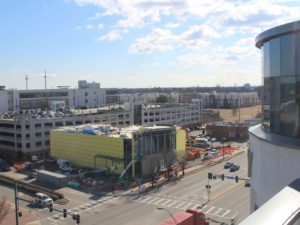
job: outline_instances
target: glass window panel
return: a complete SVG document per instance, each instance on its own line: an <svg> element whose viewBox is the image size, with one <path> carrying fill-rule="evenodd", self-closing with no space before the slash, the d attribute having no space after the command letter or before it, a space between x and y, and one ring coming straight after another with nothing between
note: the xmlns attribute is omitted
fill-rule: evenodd
<svg viewBox="0 0 300 225"><path fill-rule="evenodd" d="M264 77L269 77L270 75L270 47L269 42L268 42L263 45L263 54L264 52L263 61L263 66L264 70L263 68Z"/></svg>
<svg viewBox="0 0 300 225"><path fill-rule="evenodd" d="M280 76L280 38L277 38L270 41L270 76Z"/></svg>
<svg viewBox="0 0 300 225"><path fill-rule="evenodd" d="M295 47L295 35L293 34L289 35L286 35L281 37L280 40L280 46L281 44L280 51L280 56L281 66L280 64L281 76L295 75L295 58L296 54Z"/></svg>
<svg viewBox="0 0 300 225"><path fill-rule="evenodd" d="M294 136L296 135L295 124L296 111L295 106L295 76L288 76L284 77L281 77L281 85L280 90L281 88L280 99L280 117L281 129L281 133L288 136Z"/></svg>
<svg viewBox="0 0 300 225"><path fill-rule="evenodd" d="M296 48L296 74L299 75L300 75L300 32L298 32L298 34L297 32L295 36L296 40L295 41L296 46L295 50Z"/></svg>
<svg viewBox="0 0 300 225"><path fill-rule="evenodd" d="M281 85L280 81L280 77L274 77L270 78L270 90L269 88L270 96L270 110L273 111L279 111L280 109L280 100L279 102L280 97L280 93L281 93L280 89Z"/></svg>

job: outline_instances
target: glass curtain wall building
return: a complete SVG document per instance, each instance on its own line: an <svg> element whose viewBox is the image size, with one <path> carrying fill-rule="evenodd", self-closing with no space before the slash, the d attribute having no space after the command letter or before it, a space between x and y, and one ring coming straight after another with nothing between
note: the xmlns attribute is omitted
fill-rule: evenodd
<svg viewBox="0 0 300 225"><path fill-rule="evenodd" d="M249 174L251 177L251 209L254 210L259 207L273 196L284 187L300 176L300 77L300 21L294 22L282 25L263 32L256 37L256 47L261 49L262 57L263 96L262 103L262 124L249 129L250 142L249 155Z"/></svg>
<svg viewBox="0 0 300 225"><path fill-rule="evenodd" d="M265 33L262 33L258 38L257 47L262 49L263 58L262 67L264 88L263 105L263 127L271 132L291 137L300 138L300 125L299 121L300 115L300 40L300 31L293 30L295 32L283 34L279 36L275 36L271 39L264 39ZM289 24L292 29L297 28L297 23Z"/></svg>

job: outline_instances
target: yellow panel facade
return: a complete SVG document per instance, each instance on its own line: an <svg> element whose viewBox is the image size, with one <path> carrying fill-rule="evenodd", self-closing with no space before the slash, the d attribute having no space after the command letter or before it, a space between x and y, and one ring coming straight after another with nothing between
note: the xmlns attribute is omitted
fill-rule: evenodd
<svg viewBox="0 0 300 225"><path fill-rule="evenodd" d="M50 131L50 155L58 159L63 159L67 160L76 165L85 167L94 168L94 155L104 155L110 157L115 157L120 159L124 159L124 142L123 138L119 138L103 136L80 134L71 133L59 131ZM113 160L97 158L96 161L96 168L109 168L117 173L121 173L124 168L124 162L111 162Z"/></svg>
<svg viewBox="0 0 300 225"><path fill-rule="evenodd" d="M177 129L176 132L176 151L177 159L179 160L183 159L184 155L185 157L186 140L186 130L184 129Z"/></svg>

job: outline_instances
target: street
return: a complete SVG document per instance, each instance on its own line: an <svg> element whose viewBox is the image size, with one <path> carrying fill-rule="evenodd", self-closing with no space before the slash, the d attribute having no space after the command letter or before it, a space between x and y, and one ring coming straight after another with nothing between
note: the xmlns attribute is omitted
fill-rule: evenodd
<svg viewBox="0 0 300 225"><path fill-rule="evenodd" d="M54 205L55 208L61 210L65 208L71 213L80 214L81 218L81 224L93 225L100 224L119 224L138 225L143 224L148 225L154 225L169 217L169 214L164 210L158 210L157 207L163 207L169 210L173 214L190 209L202 209L212 220L210 224L218 224L222 223L229 224L231 218L235 218L235 221L239 222L249 214L249 203L250 193L249 188L244 187L244 180L237 183L232 179L225 179L224 181L217 179L209 181L211 186L210 200L208 203L208 193L205 187L208 183L208 172L215 174L225 174L225 176L238 176L243 178L247 178L247 155L244 153L229 161L237 163L242 167L237 172L231 172L227 169L223 169L224 162L208 168L195 172L180 179L173 180L162 186L154 189L142 195L131 194L126 196L115 196L111 194L104 196L100 195L96 196L91 194L77 191L70 188L64 188L63 192L70 201L67 205ZM64 219L61 213L54 212L50 213L48 208L42 209L32 209L41 219L42 224L77 224L70 216ZM20 206L27 208L25 203L20 202ZM13 191L11 190L11 194L13 198ZM10 191L7 189L5 193Z"/></svg>

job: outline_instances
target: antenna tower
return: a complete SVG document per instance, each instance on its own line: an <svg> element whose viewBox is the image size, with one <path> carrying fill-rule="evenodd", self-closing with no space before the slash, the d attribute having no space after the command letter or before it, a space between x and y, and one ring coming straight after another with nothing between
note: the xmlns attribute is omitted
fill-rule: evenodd
<svg viewBox="0 0 300 225"><path fill-rule="evenodd" d="M47 89L47 81L46 68L45 71L44 75L45 83L45 89Z"/></svg>
<svg viewBox="0 0 300 225"><path fill-rule="evenodd" d="M26 86L26 90L28 90L28 84L29 76L27 75L25 75Z"/></svg>

